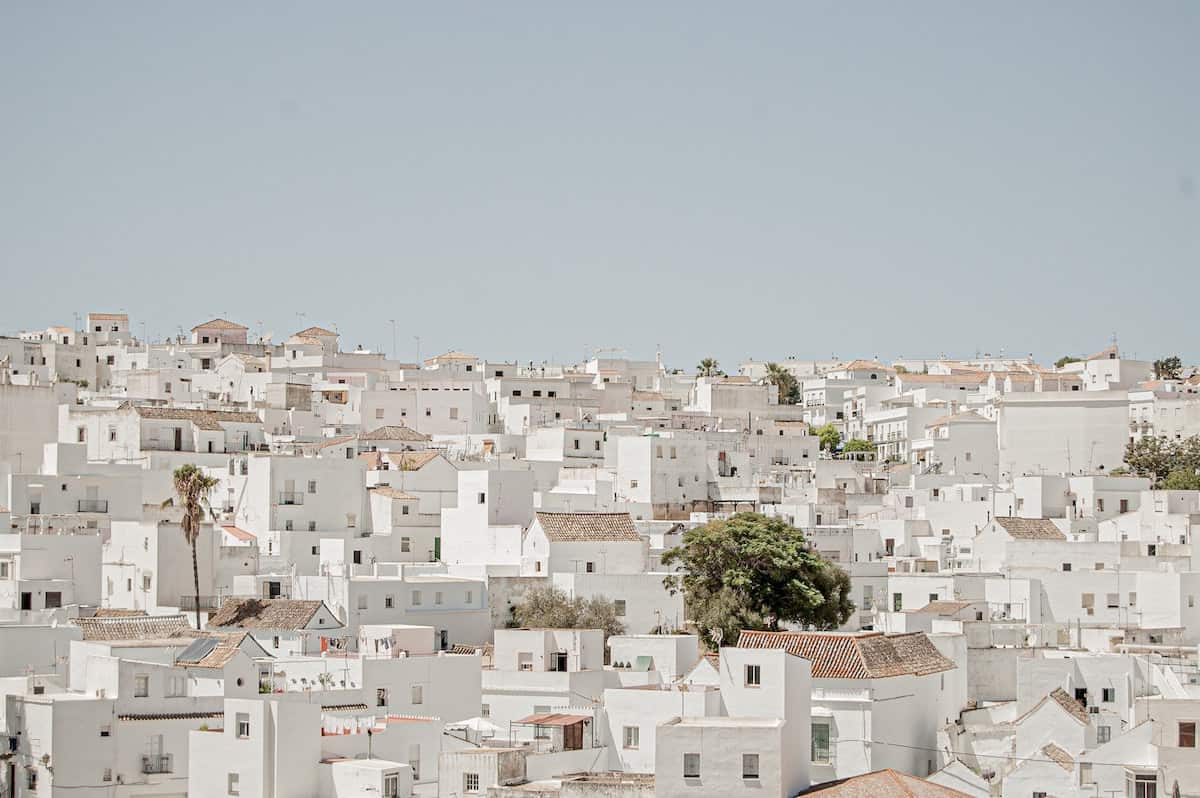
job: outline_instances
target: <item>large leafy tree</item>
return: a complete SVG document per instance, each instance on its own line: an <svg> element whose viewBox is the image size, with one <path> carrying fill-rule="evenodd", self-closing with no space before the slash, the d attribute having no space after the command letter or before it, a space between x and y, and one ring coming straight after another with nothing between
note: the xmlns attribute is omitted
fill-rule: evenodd
<svg viewBox="0 0 1200 798"><path fill-rule="evenodd" d="M1153 368L1156 379L1165 380L1180 379L1183 366L1181 359L1177 356L1171 356L1153 361Z"/></svg>
<svg viewBox="0 0 1200 798"><path fill-rule="evenodd" d="M874 451L874 445L869 441L859 438L852 438L846 442L843 451L848 452L870 452Z"/></svg>
<svg viewBox="0 0 1200 798"><path fill-rule="evenodd" d="M740 630L777 630L784 624L797 624L823 630L837 628L849 618L855 608L849 599L850 581L847 573L809 549L802 531L780 520L755 513L738 513L730 518L715 520L685 532L682 545L663 554L662 564L681 568L663 581L670 590L683 590L689 613L705 643L714 647L735 641Z"/></svg>
<svg viewBox="0 0 1200 798"><path fill-rule="evenodd" d="M623 634L625 630L612 601L603 596L597 596L587 599L577 596L571 597L553 585L531 588L512 609L513 620L518 627L544 628L602 629L606 641L609 636Z"/></svg>
<svg viewBox="0 0 1200 798"><path fill-rule="evenodd" d="M711 377L720 375L719 362L714 357L705 357L700 362L697 367L699 375L705 377Z"/></svg>
<svg viewBox="0 0 1200 798"><path fill-rule="evenodd" d="M800 400L801 394L798 380L792 373L778 364L773 362L766 365L766 380L777 387L778 393L778 400L780 404L797 404Z"/></svg>
<svg viewBox="0 0 1200 798"><path fill-rule="evenodd" d="M1165 487L1169 478L1174 477L1172 485L1189 484L1189 477L1200 473L1200 436L1193 436L1180 441L1176 441L1149 436L1127 443L1125 461L1135 475L1152 478L1158 487Z"/></svg>
<svg viewBox="0 0 1200 798"><path fill-rule="evenodd" d="M200 594L197 549L197 542L202 522L206 514L212 514L209 498L218 483L217 479L205 473L194 464L185 464L173 471L173 486L183 511L181 527L184 538L191 548L194 584L196 623L197 628L201 628L200 611Z"/></svg>

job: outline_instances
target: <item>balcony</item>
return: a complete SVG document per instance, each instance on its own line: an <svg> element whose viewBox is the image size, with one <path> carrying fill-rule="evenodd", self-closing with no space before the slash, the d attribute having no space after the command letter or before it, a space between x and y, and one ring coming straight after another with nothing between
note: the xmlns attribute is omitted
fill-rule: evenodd
<svg viewBox="0 0 1200 798"><path fill-rule="evenodd" d="M77 511L81 513L108 513L108 501L103 499L79 499L77 505Z"/></svg>
<svg viewBox="0 0 1200 798"><path fill-rule="evenodd" d="M158 755L142 755L141 773L145 774L166 774L172 772L172 756L168 754L162 754Z"/></svg>
<svg viewBox="0 0 1200 798"><path fill-rule="evenodd" d="M304 493L297 491L281 491L278 495L278 505L294 506L303 505L304 501Z"/></svg>

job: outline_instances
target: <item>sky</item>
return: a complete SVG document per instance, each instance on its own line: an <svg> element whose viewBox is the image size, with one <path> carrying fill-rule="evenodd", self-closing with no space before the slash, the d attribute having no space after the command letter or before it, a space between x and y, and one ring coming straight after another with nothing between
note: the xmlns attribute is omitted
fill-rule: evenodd
<svg viewBox="0 0 1200 798"><path fill-rule="evenodd" d="M8 0L0 15L0 332L42 328L90 311L129 312L135 333L160 338L220 315L281 338L313 323L339 330L344 347L384 348L406 358L459 348L489 359L575 362L599 347L651 359L659 345L669 366L688 368L710 354L731 370L743 358L918 357L1032 353L1042 360L1102 350L1115 333L1125 353L1148 359L1171 353L1200 362L1195 313L1200 289L1200 2L1057 2L455 3L78 3Z"/></svg>

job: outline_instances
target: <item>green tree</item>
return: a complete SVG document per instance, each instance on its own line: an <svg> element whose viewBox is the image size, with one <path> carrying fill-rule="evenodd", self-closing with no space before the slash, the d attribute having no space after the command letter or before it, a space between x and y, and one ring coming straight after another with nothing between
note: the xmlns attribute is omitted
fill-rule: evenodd
<svg viewBox="0 0 1200 798"><path fill-rule="evenodd" d="M606 641L609 636L623 634L626 629L617 614L614 602L602 596L597 596L587 599L577 596L572 598L552 584L530 589L512 609L513 620L519 627L540 628L602 629Z"/></svg>
<svg viewBox="0 0 1200 798"><path fill-rule="evenodd" d="M216 519L209 502L210 493L219 484L217 479L205 473L194 464L185 464L173 471L173 487L183 510L181 529L184 537L191 549L193 570L196 622L197 629L201 628L200 611L200 592L198 566L197 543L201 525L207 513ZM174 501L169 499L164 505L171 505Z"/></svg>
<svg viewBox="0 0 1200 798"><path fill-rule="evenodd" d="M1153 361L1153 368L1156 379L1163 380L1173 380L1180 379L1183 365L1181 359L1177 356L1172 356Z"/></svg>
<svg viewBox="0 0 1200 798"><path fill-rule="evenodd" d="M1070 363L1082 362L1082 358L1066 355L1055 361L1055 368L1061 369L1066 365Z"/></svg>
<svg viewBox="0 0 1200 798"><path fill-rule="evenodd" d="M1155 482L1155 487L1165 487L1168 478L1174 474L1178 474L1173 484L1182 484L1185 478L1200 471L1200 436L1192 436L1181 441L1174 441L1156 437L1148 436L1126 444L1125 462L1135 475L1152 478Z"/></svg>
<svg viewBox="0 0 1200 798"><path fill-rule="evenodd" d="M801 394L798 381L792 373L778 364L773 362L766 365L766 380L777 387L779 404L795 405L800 401Z"/></svg>
<svg viewBox="0 0 1200 798"><path fill-rule="evenodd" d="M697 367L699 376L708 377L716 376L720 373L719 368L719 362L714 358L710 357L706 357L700 361Z"/></svg>
<svg viewBox="0 0 1200 798"><path fill-rule="evenodd" d="M896 365L894 368L896 374L901 375L909 373L907 368L903 365Z"/></svg>
<svg viewBox="0 0 1200 798"><path fill-rule="evenodd" d="M841 442L841 434L832 423L811 429L811 434L818 436L820 440L820 448L823 450L833 451L838 447Z"/></svg>
<svg viewBox="0 0 1200 798"><path fill-rule="evenodd" d="M1200 490L1200 474L1194 471L1176 470L1168 474L1164 480L1161 487L1166 490Z"/></svg>
<svg viewBox="0 0 1200 798"><path fill-rule="evenodd" d="M685 532L681 546L663 553L662 564L680 567L681 572L663 579L669 590L683 590L690 616L703 640L711 647L733 643L741 630L778 630L782 624L798 624L824 630L840 627L853 613L848 574L810 550L802 532L779 519L752 513L738 513L727 519L715 520Z"/></svg>
<svg viewBox="0 0 1200 798"><path fill-rule="evenodd" d="M872 443L863 439L854 438L847 441L843 448L843 452L870 452L874 451L874 447Z"/></svg>

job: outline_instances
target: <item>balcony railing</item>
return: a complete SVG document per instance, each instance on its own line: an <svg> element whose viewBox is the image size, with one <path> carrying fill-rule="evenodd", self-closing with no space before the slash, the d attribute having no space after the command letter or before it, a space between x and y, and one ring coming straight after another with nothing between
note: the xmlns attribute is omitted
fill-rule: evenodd
<svg viewBox="0 0 1200 798"><path fill-rule="evenodd" d="M108 513L108 501L103 499L79 499L77 508L78 512L99 513Z"/></svg>
<svg viewBox="0 0 1200 798"><path fill-rule="evenodd" d="M304 501L304 493L297 491L280 491L279 496L278 505L303 505Z"/></svg>
<svg viewBox="0 0 1200 798"><path fill-rule="evenodd" d="M164 774L172 772L172 756L168 754L160 755L142 755L141 773L145 774Z"/></svg>

